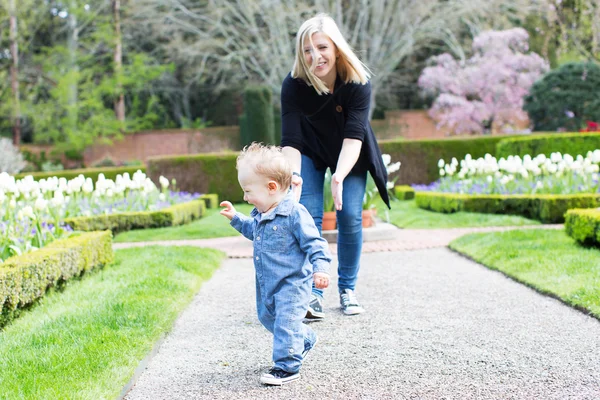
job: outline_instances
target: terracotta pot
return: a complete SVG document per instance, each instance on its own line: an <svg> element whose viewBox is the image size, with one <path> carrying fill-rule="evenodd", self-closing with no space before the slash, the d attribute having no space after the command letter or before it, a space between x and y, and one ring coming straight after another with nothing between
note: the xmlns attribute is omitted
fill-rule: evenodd
<svg viewBox="0 0 600 400"><path fill-rule="evenodd" d="M376 214L376 209L371 209L369 210L363 210L362 215L362 224L363 228L367 228L375 225L375 221L374 218Z"/></svg>
<svg viewBox="0 0 600 400"><path fill-rule="evenodd" d="M322 225L322 229L323 231L332 230L336 229L336 212L334 211L330 211L328 212L324 212L323 216Z"/></svg>

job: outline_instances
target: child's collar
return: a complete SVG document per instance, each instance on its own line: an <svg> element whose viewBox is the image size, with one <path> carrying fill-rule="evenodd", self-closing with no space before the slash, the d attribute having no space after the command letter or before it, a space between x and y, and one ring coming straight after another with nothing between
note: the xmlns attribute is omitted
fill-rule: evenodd
<svg viewBox="0 0 600 400"><path fill-rule="evenodd" d="M293 191L290 190L283 198L273 211L264 216L261 220L270 220L274 219L276 215L280 215L289 216L293 208L295 200ZM261 213L255 208L251 212L250 216L255 218Z"/></svg>

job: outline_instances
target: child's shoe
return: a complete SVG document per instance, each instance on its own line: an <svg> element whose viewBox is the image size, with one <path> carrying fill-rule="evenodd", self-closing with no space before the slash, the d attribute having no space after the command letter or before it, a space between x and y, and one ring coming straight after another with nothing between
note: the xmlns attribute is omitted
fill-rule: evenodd
<svg viewBox="0 0 600 400"><path fill-rule="evenodd" d="M344 314L349 315L354 315L362 313L366 310L362 307L359 303L353 290L349 289L344 289L344 291L340 293L340 301L342 310Z"/></svg>
<svg viewBox="0 0 600 400"><path fill-rule="evenodd" d="M325 317L325 313L323 311L323 304L322 306L323 299L317 295L313 294L305 317L306 319L317 320L323 319Z"/></svg>
<svg viewBox="0 0 600 400"><path fill-rule="evenodd" d="M297 380L300 376L299 372L294 373L290 373L278 368L271 368L268 372L262 375L260 379L260 382L266 385L280 386L287 383Z"/></svg>

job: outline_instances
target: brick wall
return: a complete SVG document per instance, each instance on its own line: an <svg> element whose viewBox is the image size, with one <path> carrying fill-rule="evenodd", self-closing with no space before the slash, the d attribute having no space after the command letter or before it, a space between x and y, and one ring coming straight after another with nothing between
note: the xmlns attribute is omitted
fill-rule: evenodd
<svg viewBox="0 0 600 400"><path fill-rule="evenodd" d="M146 131L125 135L120 141L115 141L110 145L95 145L86 149L84 153L84 165L89 166L109 157L114 163L136 160L145 162L149 157L156 156L203 153L239 149L239 126L227 126L225 127L213 127L196 130L183 130L179 129L167 130Z"/></svg>
<svg viewBox="0 0 600 400"><path fill-rule="evenodd" d="M427 110L391 110L385 112L385 120L372 120L373 130L379 140L396 138L400 137L408 139L429 139L442 138L450 136L455 136L450 129L446 128L437 129L435 122L429 116ZM529 128L529 119L520 119L518 115L511 116L507 115L503 117L513 122L516 130L523 130ZM501 134L497 126L492 126L492 134Z"/></svg>

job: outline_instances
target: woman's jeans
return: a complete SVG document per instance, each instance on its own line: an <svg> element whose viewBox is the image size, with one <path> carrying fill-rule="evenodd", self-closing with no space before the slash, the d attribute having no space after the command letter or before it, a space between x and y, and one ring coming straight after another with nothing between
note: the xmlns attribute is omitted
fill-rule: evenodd
<svg viewBox="0 0 600 400"><path fill-rule="evenodd" d="M338 264L338 289L340 293L345 289L350 289L354 290L360 265L360 259L362 247L362 207L366 184L367 172L349 174L343 181L343 201L342 210L336 212L338 233L337 240ZM324 178L326 170L317 170L310 158L302 155L301 174L303 181L300 203L305 206L313 218L320 233L322 229ZM323 291L313 286L312 292L322 297ZM324 190L331 190L330 186Z"/></svg>

